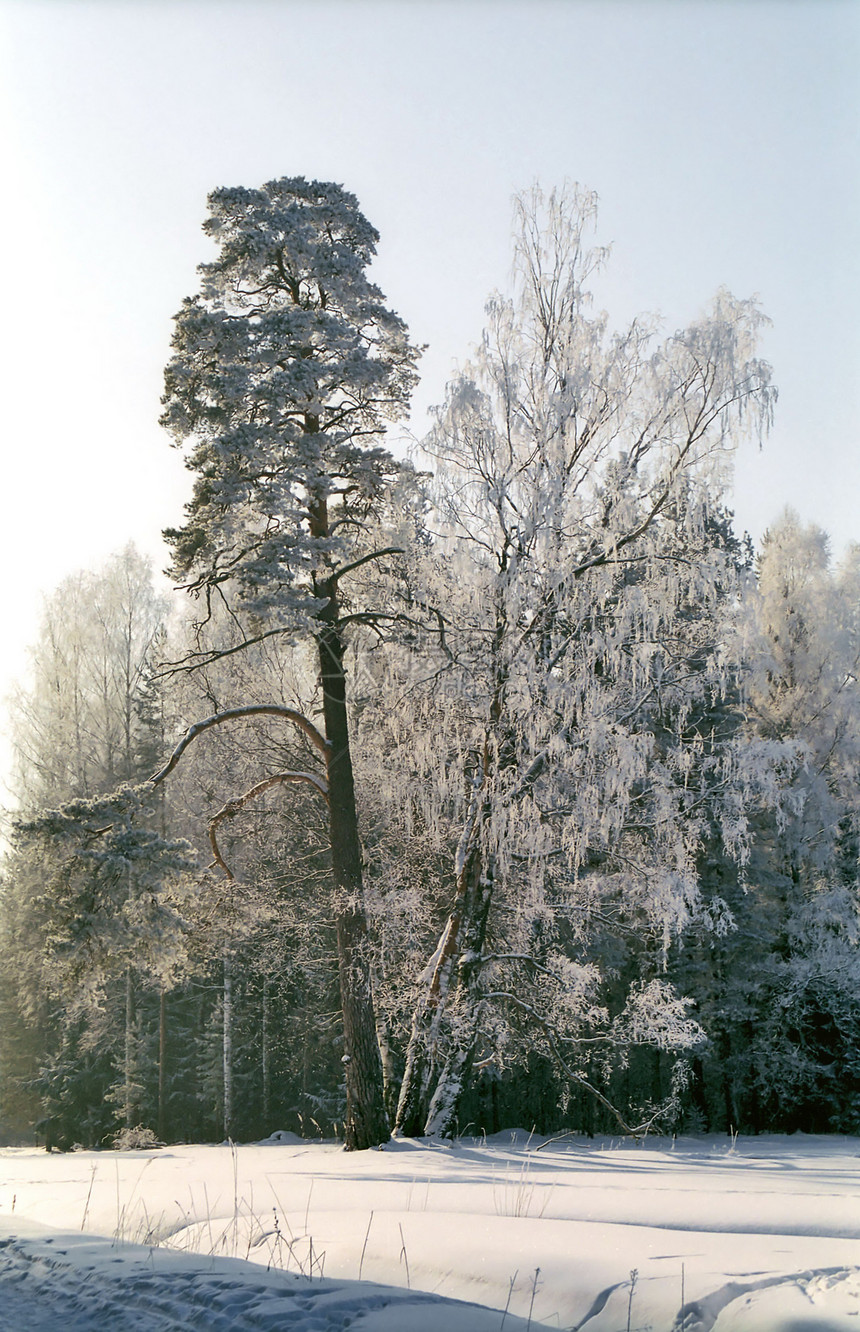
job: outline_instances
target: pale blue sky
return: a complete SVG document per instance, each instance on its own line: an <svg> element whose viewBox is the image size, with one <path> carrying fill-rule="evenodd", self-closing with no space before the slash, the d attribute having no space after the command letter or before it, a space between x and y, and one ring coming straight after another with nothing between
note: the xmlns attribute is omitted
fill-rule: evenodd
<svg viewBox="0 0 860 1332"><path fill-rule="evenodd" d="M0 691L33 635L38 594L78 567L94 563L132 538L162 561L158 533L179 517L186 476L155 423L172 314L196 286L195 264L209 255L201 229L208 189L298 174L340 181L355 193L382 236L376 277L419 341L429 343L414 421L440 396L452 364L480 334L484 298L508 279L510 195L531 184L578 180L601 195L598 240L615 246L600 298L617 318L659 310L672 328L695 316L721 283L742 297L757 292L774 323L764 343L781 390L776 427L763 452L740 460L735 504L740 522L757 536L787 502L832 532L837 550L860 535L860 333L860 5L851 0L526 0L196 1L0 0L0 106L6 198L0 219L4 277L3 485L0 518L5 644L0 654Z"/></svg>

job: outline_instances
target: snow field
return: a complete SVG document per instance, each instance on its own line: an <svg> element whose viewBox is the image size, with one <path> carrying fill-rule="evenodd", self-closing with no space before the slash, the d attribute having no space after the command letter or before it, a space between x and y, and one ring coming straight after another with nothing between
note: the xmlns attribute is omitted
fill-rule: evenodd
<svg viewBox="0 0 860 1332"><path fill-rule="evenodd" d="M19 1148L0 1151L0 1226L7 1237L18 1234L15 1262L57 1260L59 1238L20 1236L22 1220L65 1232L63 1261L73 1273L84 1250L93 1270L109 1271L118 1261L137 1263L140 1328L198 1326L190 1321L145 1322L161 1276L176 1292L176 1308L217 1309L235 1298L245 1312L230 1328L282 1327L439 1328L476 1332L485 1326L514 1332L518 1322L593 1332L804 1332L860 1327L860 1139L780 1138L628 1142L569 1139L551 1143L510 1132L487 1141L463 1140L452 1146L395 1141L379 1152L347 1154L335 1145L284 1141L238 1147L179 1146L148 1153L74 1153L64 1156ZM489 1305L494 1315L414 1301L415 1292ZM287 1299L293 1321L268 1323L271 1301ZM114 1236L100 1246L112 1259L99 1265L87 1235ZM360 1321L318 1323L323 1298L332 1317ZM290 1295L270 1285L284 1280L279 1269L291 1275ZM129 1242L163 1246L132 1251Z"/></svg>

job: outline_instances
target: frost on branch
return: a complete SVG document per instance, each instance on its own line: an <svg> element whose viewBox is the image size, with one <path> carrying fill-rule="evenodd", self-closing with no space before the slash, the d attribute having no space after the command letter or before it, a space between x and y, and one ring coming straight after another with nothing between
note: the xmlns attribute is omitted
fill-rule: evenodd
<svg viewBox="0 0 860 1332"><path fill-rule="evenodd" d="M616 1036L636 1044L652 1044L663 1050L688 1050L700 1045L707 1037L701 1026L689 1013L693 1003L691 999L678 996L670 985L656 979L632 987L624 1008L614 1024Z"/></svg>
<svg viewBox="0 0 860 1332"><path fill-rule="evenodd" d="M393 780L418 791L423 823L452 848L455 886L439 945L460 956L442 995L436 966L429 991L419 994L410 1043L419 1082L464 1086L470 1050L478 1048L489 992L515 996L507 1005L553 1025L562 1000L541 995L538 966L522 970L522 988L496 986L479 962L483 954L528 954L539 964L562 939L578 963L591 965L596 921L638 931L663 964L673 940L707 911L699 892L699 856L712 830L710 793L718 781L725 739L714 724L730 681L719 638L722 609L737 589L741 555L721 504L733 448L742 435L767 429L774 399L767 366L754 353L762 317L754 304L719 292L707 316L666 338L646 319L614 333L605 314L594 314L587 283L606 255L587 249L585 238L594 216L594 197L572 190L519 200L514 294L491 297L483 341L451 385L423 448L435 471L429 485L432 540L419 576L424 603L443 609L447 651L424 689L412 685L409 743L395 740L396 718L381 720L392 741ZM450 1002L453 1019L446 1053L444 1011ZM457 1102L437 1085L436 1106Z"/></svg>
<svg viewBox="0 0 860 1332"><path fill-rule="evenodd" d="M41 902L49 917L43 980L50 993L63 998L73 1011L101 1006L108 982L132 966L165 984L173 982L185 966L185 902L189 875L196 869L188 842L162 837L152 826L152 804L148 786L123 787L108 796L69 802L58 809L18 822L14 829L15 846L29 875L41 881Z"/></svg>

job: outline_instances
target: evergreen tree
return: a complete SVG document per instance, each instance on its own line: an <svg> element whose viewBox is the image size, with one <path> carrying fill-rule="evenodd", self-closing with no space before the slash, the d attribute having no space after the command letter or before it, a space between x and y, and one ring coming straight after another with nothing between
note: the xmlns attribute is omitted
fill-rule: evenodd
<svg viewBox="0 0 860 1332"><path fill-rule="evenodd" d="M244 620L247 641L284 632L308 634L315 643L324 735L316 744L325 774L306 773L307 780L325 791L328 807L344 1035L347 1096L346 1139L348 1148L370 1147L388 1137L373 1008L353 771L346 701L345 639L349 623L372 619L371 609L351 605L348 579L359 567L392 552L374 545L375 521L399 467L380 443L386 423L404 412L413 383L416 357L401 320L383 305L381 294L365 275L379 237L360 212L355 198L336 185L294 179L273 180L258 190L220 189L209 196L210 215L203 227L219 246L218 258L200 266L201 290L177 314L173 358L167 366L164 423L187 453L196 482L183 528L166 533L174 550L175 572L210 608L213 597L224 598ZM320 732L290 716L313 739Z"/></svg>
<svg viewBox="0 0 860 1332"><path fill-rule="evenodd" d="M713 1039L701 1062L707 1122L759 1131L767 1127L817 1129L855 1127L858 1087L857 1040L860 1018L856 940L860 926L858 871L860 695L856 689L860 650L856 551L837 569L832 568L826 535L788 512L767 533L744 597L727 620L723 642L737 664L735 746L738 764L749 776L726 801L723 815L741 831L749 852L739 874L713 856L704 873L719 876L719 891L733 926L702 955L695 945L673 967L698 996L700 1013Z"/></svg>

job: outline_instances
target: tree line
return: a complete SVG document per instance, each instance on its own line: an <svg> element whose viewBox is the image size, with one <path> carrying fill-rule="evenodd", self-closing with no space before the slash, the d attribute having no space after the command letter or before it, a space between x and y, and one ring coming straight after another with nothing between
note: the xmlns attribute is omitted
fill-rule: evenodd
<svg viewBox="0 0 860 1332"><path fill-rule="evenodd" d="M162 419L195 479L183 526L167 533L177 594L160 595L147 562L130 546L97 571L68 578L46 602L29 681L12 701L16 804L0 891L0 1134L97 1145L141 1125L161 1140L261 1136L277 1128L342 1137L348 1149L374 1146L390 1136L490 1131L512 1124L579 1131L858 1130L858 557L833 567L825 534L784 513L755 550L734 532L727 500L733 450L769 428L776 394L756 347L763 317L755 304L720 291L704 315L668 337L644 317L616 329L589 291L608 254L590 245L597 199L576 187L516 200L513 288L489 299L482 339L450 381L429 433L405 460L385 447L386 428L407 412L420 352L367 273L379 237L343 188L286 178L257 189L216 189L204 228L218 250L176 318Z"/></svg>

